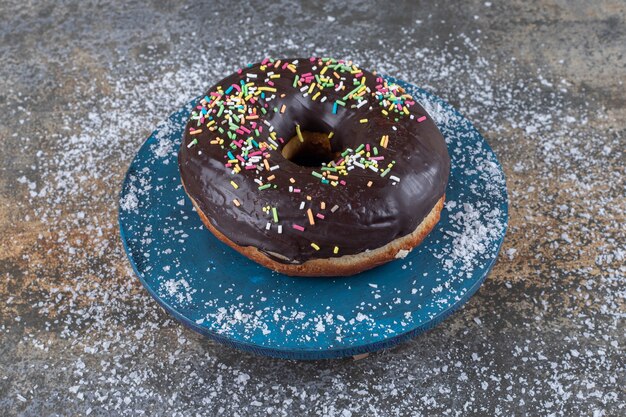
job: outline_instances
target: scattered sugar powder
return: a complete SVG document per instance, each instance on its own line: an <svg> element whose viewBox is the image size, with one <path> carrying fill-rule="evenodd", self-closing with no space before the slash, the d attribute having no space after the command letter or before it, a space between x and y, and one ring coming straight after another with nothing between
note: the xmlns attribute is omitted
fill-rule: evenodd
<svg viewBox="0 0 626 417"><path fill-rule="evenodd" d="M37 162L17 173L15 186L23 193L23 204L13 210L26 220L37 219L35 227L20 225L28 242L7 255L13 271L27 264L29 273L5 273L11 292L4 309L13 316L0 327L3 342L16 347L3 354L0 401L30 414L50 414L50 407L90 415L294 415L341 416L373 415L515 415L521 409L530 414L616 414L623 403L624 359L624 304L623 195L617 163L623 156L623 133L613 130L604 112L590 113L567 80L543 75L533 78L513 65L482 53L480 35L459 35L432 47L420 34L421 20L397 27L403 43L364 50L311 36L307 29L294 31L277 46L272 33L278 26L268 21L269 30L241 17L235 17L228 35L219 37L210 26L193 36L179 35L163 43L137 45L130 35L107 67L90 69L87 79L75 68L44 67L51 77L58 70L77 81L66 86L77 100L50 111L9 80L3 84L14 150L20 156ZM172 112L242 63L255 62L264 55L290 56L313 54L349 57L367 67L411 81L458 104L459 110L477 125L497 151L508 177L513 222L504 249L515 256L504 257L476 299L438 328L409 343L358 362L295 363L256 357L208 341L179 325L156 305L134 277L120 244L116 220L118 190L127 167L145 137ZM197 325L209 323L216 332L247 331L267 335L266 314L290 326L311 326L310 337L325 337L333 327L337 341L348 339L355 325L377 333L376 320L359 310L351 317L292 309L254 310L250 299L235 305L217 306L214 315L198 319ZM438 260L445 267L470 271L473 264L490 260L484 244L500 227L498 210L459 200L445 202L454 227L445 231L447 253ZM133 172L120 209L130 212L139 210L154 172ZM494 196L503 179L481 148L459 148L480 167L466 176L479 176L493 185ZM187 281L181 277L164 281L159 289L163 298L192 305L196 297ZM171 122L160 125L162 135L151 150L157 159L169 161L177 148L167 137ZM454 122L454 116L441 111L440 102L420 100L441 126ZM426 290L417 279L409 293L396 294L398 305ZM185 232L172 223L166 226L172 238L185 240ZM434 296L459 281L436 282ZM602 179L593 168L600 163L607 167ZM584 256L592 256L593 266L578 262ZM335 25L347 16L338 16L327 22ZM149 247L150 229L141 237ZM371 288L372 300L382 288ZM225 283L223 291L238 291ZM36 346L37 356L25 346ZM41 123L24 123L36 117ZM408 265L417 273L420 265Z"/></svg>

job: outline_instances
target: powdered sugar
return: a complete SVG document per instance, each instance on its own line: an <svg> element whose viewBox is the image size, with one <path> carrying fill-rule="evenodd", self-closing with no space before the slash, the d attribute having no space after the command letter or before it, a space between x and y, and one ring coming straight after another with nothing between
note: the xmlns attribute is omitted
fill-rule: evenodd
<svg viewBox="0 0 626 417"><path fill-rule="evenodd" d="M7 109L2 132L17 160L14 186L21 195L19 204L11 204L11 234L16 234L20 242L3 243L2 259L6 266L1 337L5 350L0 400L13 414L125 414L212 415L384 415L551 414L618 415L622 404L624 308L623 185L623 123L592 100L566 72L544 69L537 77L524 70L526 64L504 60L486 50L481 35L454 35L446 42L429 42L420 27L446 17L426 9L425 14L398 19L392 35L380 33L380 45L360 48L355 42L365 30L377 30L353 9L334 15L326 37L304 24L311 16L297 7L276 5L263 25L241 14L218 18L242 29L223 37L205 23L194 37L163 25L175 35L165 37L140 25L113 47L118 50L109 63L90 47L99 25L71 36L81 47L68 50L71 63L63 67L41 58L40 48L60 48L44 38L53 31L55 40L67 30L56 10L46 14L56 25L25 50L37 57L24 67L11 64L15 52L8 43L2 82ZM357 63L423 86L451 102L475 123L494 147L508 174L512 213L510 233L503 249L515 256L502 258L477 298L444 325L407 344L359 362L295 363L260 358L214 344L181 327L161 310L137 283L117 239L117 192L126 168L142 141L163 118L238 65L267 55L280 56L316 54L355 58ZM471 218L477 208L456 200L445 204L458 227L449 238L453 248L448 258L465 266L468 251L479 254L481 240L493 225ZM78 80L61 86L73 100L47 108L35 87L59 75ZM125 197L122 210L134 211L141 200L142 178L151 177L151 172L136 173L134 197ZM234 319L254 327L255 314L234 307L224 311L223 322ZM174 22L177 27L195 26L187 21L196 15L213 22L208 10L180 11L186 18ZM154 149L164 159L175 149L166 140ZM139 25L146 24L133 9L119 14ZM7 72L32 74L24 86ZM330 326L320 313L314 325L328 333ZM155 41L136 40L144 29ZM368 323L366 313L347 319ZM310 319L295 311L294 322ZM489 160L478 175L489 175ZM438 122L438 112L425 103ZM288 18L276 11L285 6ZM172 295L185 294L182 285ZM422 284L413 284L418 295ZM409 294L399 294L403 303Z"/></svg>

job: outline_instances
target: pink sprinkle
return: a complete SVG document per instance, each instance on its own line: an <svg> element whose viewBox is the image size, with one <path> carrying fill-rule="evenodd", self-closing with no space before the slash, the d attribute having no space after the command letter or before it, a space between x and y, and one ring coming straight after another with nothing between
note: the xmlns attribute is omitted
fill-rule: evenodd
<svg viewBox="0 0 626 417"><path fill-rule="evenodd" d="M240 129L242 128L240 128L236 130L236 133L242 135L244 132Z"/></svg>
<svg viewBox="0 0 626 417"><path fill-rule="evenodd" d="M370 150L370 145L368 144L366 144L366 151L369 152Z"/></svg>
<svg viewBox="0 0 626 417"><path fill-rule="evenodd" d="M261 65L265 65L269 60L270 59L266 57L266 59L265 57L261 63Z"/></svg>
<svg viewBox="0 0 626 417"><path fill-rule="evenodd" d="M417 121L417 122L421 122L425 121L427 117L426 116L422 116L418 118Z"/></svg>
<svg viewBox="0 0 626 417"><path fill-rule="evenodd" d="M301 189L294 188L293 191L295 193L300 193L301 191Z"/></svg>
<svg viewBox="0 0 626 417"><path fill-rule="evenodd" d="M356 74L355 73L355 78L360 78L360 77L364 75L362 74L364 73L360 72Z"/></svg>
<svg viewBox="0 0 626 417"><path fill-rule="evenodd" d="M225 165L226 167L230 167L233 165L230 163L226 163Z"/></svg>
<svg viewBox="0 0 626 417"><path fill-rule="evenodd" d="M342 185L346 185L346 184L345 180L340 180L340 184Z"/></svg>
<svg viewBox="0 0 626 417"><path fill-rule="evenodd" d="M311 57L310 60L312 62L313 62L317 59L315 57Z"/></svg>
<svg viewBox="0 0 626 417"><path fill-rule="evenodd" d="M263 126L259 126L258 129L260 134L261 133L263 132Z"/></svg>
<svg viewBox="0 0 626 417"><path fill-rule="evenodd" d="M204 123L205 118L203 116L202 118L201 116L200 121L201 124Z"/></svg>
<svg viewBox="0 0 626 417"><path fill-rule="evenodd" d="M299 225L295 224L293 224L293 228L300 231L304 231L305 229L305 228Z"/></svg>
<svg viewBox="0 0 626 417"><path fill-rule="evenodd" d="M241 74L243 70L244 69L238 69L237 72L239 74Z"/></svg>
<svg viewBox="0 0 626 417"><path fill-rule="evenodd" d="M281 68L284 70L285 69L286 69L289 64L288 62L285 62L282 66Z"/></svg>
<svg viewBox="0 0 626 417"><path fill-rule="evenodd" d="M247 170L256 169L256 165L246 165L245 169Z"/></svg>
<svg viewBox="0 0 626 417"><path fill-rule="evenodd" d="M221 95L221 93L215 92L211 92L210 94L211 96L220 97Z"/></svg>
<svg viewBox="0 0 626 417"><path fill-rule="evenodd" d="M245 126L241 126L240 129L249 134L250 133L252 132L247 128Z"/></svg>
<svg viewBox="0 0 626 417"><path fill-rule="evenodd" d="M256 151L248 154L250 157L258 155L261 155L262 153L262 151L258 150L260 151Z"/></svg>
<svg viewBox="0 0 626 417"><path fill-rule="evenodd" d="M375 157L371 157L368 159L377 161L384 160L384 156L379 156Z"/></svg>
<svg viewBox="0 0 626 417"><path fill-rule="evenodd" d="M237 159L241 162L245 164L245 162L244 158L240 155L236 155L236 159Z"/></svg>
<svg viewBox="0 0 626 417"><path fill-rule="evenodd" d="M323 214L317 213L316 216L317 217L320 219L324 219L325 217Z"/></svg>
<svg viewBox="0 0 626 417"><path fill-rule="evenodd" d="M233 88L237 90L239 93L241 90L241 89L238 84L232 84Z"/></svg>
<svg viewBox="0 0 626 417"><path fill-rule="evenodd" d="M256 102L256 101L254 97L252 97L248 100L253 104Z"/></svg>
<svg viewBox="0 0 626 417"><path fill-rule="evenodd" d="M267 82L268 85L273 86L274 86L274 82L270 80L270 81Z"/></svg>

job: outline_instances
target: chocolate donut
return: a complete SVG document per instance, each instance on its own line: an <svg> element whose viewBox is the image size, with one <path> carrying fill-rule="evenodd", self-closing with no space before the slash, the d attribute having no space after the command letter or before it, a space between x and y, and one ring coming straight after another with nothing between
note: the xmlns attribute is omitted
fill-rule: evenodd
<svg viewBox="0 0 626 417"><path fill-rule="evenodd" d="M424 109L398 85L389 83L379 75L359 68L351 62L326 58L267 60L247 66L214 85L196 104L187 124L178 157L182 184L206 227L222 241L258 263L285 274L310 276L351 275L405 255L430 232L439 219L451 163L443 137Z"/></svg>

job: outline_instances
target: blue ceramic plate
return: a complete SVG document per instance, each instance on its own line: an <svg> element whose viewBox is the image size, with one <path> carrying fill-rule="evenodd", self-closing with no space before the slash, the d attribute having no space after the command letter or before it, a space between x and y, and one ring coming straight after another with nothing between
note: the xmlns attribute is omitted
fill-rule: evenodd
<svg viewBox="0 0 626 417"><path fill-rule="evenodd" d="M426 109L436 122L446 140L452 162L450 181L446 193L446 203L440 222L420 246L406 257L352 277L320 278L294 278L275 273L249 260L219 241L204 227L181 186L177 162L177 151L192 103L170 116L145 142L135 157L127 173L120 196L119 219L122 241L133 268L144 286L164 309L193 330L233 347L275 357L297 359L337 358L374 351L400 343L436 325L467 301L477 290L494 264L506 231L508 214L505 178L494 153L473 125L444 101L410 84L388 78L406 88Z"/></svg>

